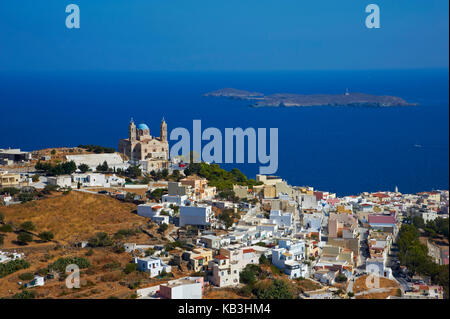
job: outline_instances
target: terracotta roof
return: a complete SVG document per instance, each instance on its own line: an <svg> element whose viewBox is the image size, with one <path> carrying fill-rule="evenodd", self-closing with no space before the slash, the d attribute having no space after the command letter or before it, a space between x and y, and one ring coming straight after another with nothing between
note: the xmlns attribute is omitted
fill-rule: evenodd
<svg viewBox="0 0 450 319"><path fill-rule="evenodd" d="M374 193L376 194L372 194L372 196L380 198L385 198L389 197L389 195L382 193Z"/></svg>
<svg viewBox="0 0 450 319"><path fill-rule="evenodd" d="M257 252L255 250L250 248L251 249L244 249L243 252L244 254L248 253Z"/></svg>
<svg viewBox="0 0 450 319"><path fill-rule="evenodd" d="M214 259L224 260L229 258L227 257L222 255L218 255L214 257L216 258Z"/></svg>
<svg viewBox="0 0 450 319"><path fill-rule="evenodd" d="M396 223L395 216L387 215L370 215L369 214L368 219L369 224L373 223L378 224L394 224Z"/></svg>

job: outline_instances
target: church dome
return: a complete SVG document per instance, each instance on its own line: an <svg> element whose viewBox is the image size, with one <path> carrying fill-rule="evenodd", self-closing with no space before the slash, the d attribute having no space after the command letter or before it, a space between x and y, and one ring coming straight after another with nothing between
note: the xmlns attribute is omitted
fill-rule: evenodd
<svg viewBox="0 0 450 319"><path fill-rule="evenodd" d="M146 124L142 123L143 124L139 124L137 127L138 130L149 130L149 128Z"/></svg>

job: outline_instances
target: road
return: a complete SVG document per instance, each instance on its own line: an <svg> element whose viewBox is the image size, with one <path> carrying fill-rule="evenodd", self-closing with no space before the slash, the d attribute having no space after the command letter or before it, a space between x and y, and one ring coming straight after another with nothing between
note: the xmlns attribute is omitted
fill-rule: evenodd
<svg viewBox="0 0 450 319"><path fill-rule="evenodd" d="M411 289L411 283L406 280L406 278L401 277L400 274L398 260L399 262L398 256L398 252L396 244L393 244L391 248L391 252L388 254L387 261L386 265L392 269L394 279L401 285L401 290L402 288L403 292L407 291Z"/></svg>

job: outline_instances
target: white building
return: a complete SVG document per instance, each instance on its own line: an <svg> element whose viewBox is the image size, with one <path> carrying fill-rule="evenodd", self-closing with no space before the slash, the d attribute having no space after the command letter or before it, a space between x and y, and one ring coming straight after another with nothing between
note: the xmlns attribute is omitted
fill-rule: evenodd
<svg viewBox="0 0 450 319"><path fill-rule="evenodd" d="M7 252L0 251L0 264L9 262L10 261L24 258L24 254L23 253Z"/></svg>
<svg viewBox="0 0 450 319"><path fill-rule="evenodd" d="M69 175L61 175L57 176L51 176L47 178L48 184L51 185L55 185L63 188L72 186L72 177Z"/></svg>
<svg viewBox="0 0 450 319"><path fill-rule="evenodd" d="M221 248L219 252L222 256L228 257L231 264L236 264L239 272L243 270L248 264L259 264L259 258L260 254L256 250L251 247L227 247L225 248Z"/></svg>
<svg viewBox="0 0 450 319"><path fill-rule="evenodd" d="M188 196L186 195L174 195L164 194L162 197L162 201L163 203L172 204L179 206L185 205L188 200Z"/></svg>
<svg viewBox="0 0 450 319"><path fill-rule="evenodd" d="M425 211L427 212L422 212L422 219L424 220L425 224L430 221L434 221L439 215L438 216L437 212L431 211Z"/></svg>
<svg viewBox="0 0 450 319"><path fill-rule="evenodd" d="M368 258L366 261L366 273L376 275L380 277L384 277L390 279L392 278L392 272L391 268L387 267L386 268L385 260L387 259L379 258Z"/></svg>
<svg viewBox="0 0 450 319"><path fill-rule="evenodd" d="M106 176L104 174L96 173L87 173L83 174L72 174L72 181L77 184L79 183L84 187L109 187L110 185L107 180Z"/></svg>
<svg viewBox="0 0 450 319"><path fill-rule="evenodd" d="M141 204L137 206L137 214L144 217L151 218L157 215L158 214L158 210L162 208L162 206L158 204L153 203L153 204L148 203L146 204Z"/></svg>
<svg viewBox="0 0 450 319"><path fill-rule="evenodd" d="M107 182L108 182L110 186L121 186L125 184L125 179L117 176L114 174L112 175L107 177Z"/></svg>
<svg viewBox="0 0 450 319"><path fill-rule="evenodd" d="M136 291L139 299L202 299L203 293L204 281L204 277L182 277L184 278L175 279L163 284L151 287L140 289Z"/></svg>
<svg viewBox="0 0 450 319"><path fill-rule="evenodd" d="M279 240L277 248L272 249L272 263L278 268L284 271L290 278L307 277L308 273L308 266L302 262L305 258L305 242L303 241L292 242L291 240Z"/></svg>
<svg viewBox="0 0 450 319"><path fill-rule="evenodd" d="M25 287L28 288L40 286L44 286L45 282L44 277L36 275L33 280L29 283L25 284Z"/></svg>
<svg viewBox="0 0 450 319"><path fill-rule="evenodd" d="M318 203L317 199L315 195L304 194L300 194L298 197L298 202L302 210L303 209L317 209L318 207Z"/></svg>
<svg viewBox="0 0 450 319"><path fill-rule="evenodd" d="M235 263L230 263L230 259L227 257L222 255L218 255L212 260L208 263L208 268L210 272L209 281L214 285L218 287L235 286L239 284L239 266Z"/></svg>
<svg viewBox="0 0 450 319"><path fill-rule="evenodd" d="M170 281L168 283L160 285L159 293L162 298L171 299L202 299L202 296L204 280L203 277L186 277Z"/></svg>
<svg viewBox="0 0 450 319"><path fill-rule="evenodd" d="M292 213L288 212L283 212L279 210L271 210L269 217L269 219L280 227L290 228L293 227L294 223L294 218Z"/></svg>
<svg viewBox="0 0 450 319"><path fill-rule="evenodd" d="M142 258L134 258L134 263L138 263L138 270L141 271L149 273L149 274L151 278L155 277L159 275L164 271L167 273L171 272L171 266L168 265L162 262L163 261L159 258L151 257L146 257Z"/></svg>
<svg viewBox="0 0 450 319"><path fill-rule="evenodd" d="M187 225L191 225L205 227L210 226L213 222L214 214L213 214L211 206L205 205L199 205L195 206L180 206L179 217L179 224L181 228Z"/></svg>
<svg viewBox="0 0 450 319"><path fill-rule="evenodd" d="M169 225L169 221L170 217L168 217L173 215L173 210L170 208L164 207L163 205L155 203L145 203L147 204L142 204L138 205L137 210L138 215L141 216L146 217L151 219L159 224L164 223Z"/></svg>

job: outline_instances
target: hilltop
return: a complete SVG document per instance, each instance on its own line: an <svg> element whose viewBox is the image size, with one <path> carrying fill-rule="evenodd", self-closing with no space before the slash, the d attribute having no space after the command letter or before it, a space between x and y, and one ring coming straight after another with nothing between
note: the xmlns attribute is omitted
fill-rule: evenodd
<svg viewBox="0 0 450 319"><path fill-rule="evenodd" d="M98 195L73 191L68 194L49 197L41 200L27 202L22 204L5 207L0 207L0 211L5 217L7 221L19 225L26 221L30 221L35 225L38 232L45 231L50 231L55 235L54 239L58 241L70 243L88 239L98 232L105 232L111 235L120 229L130 229L145 225L148 220L135 214L136 204L122 202L108 196Z"/></svg>

